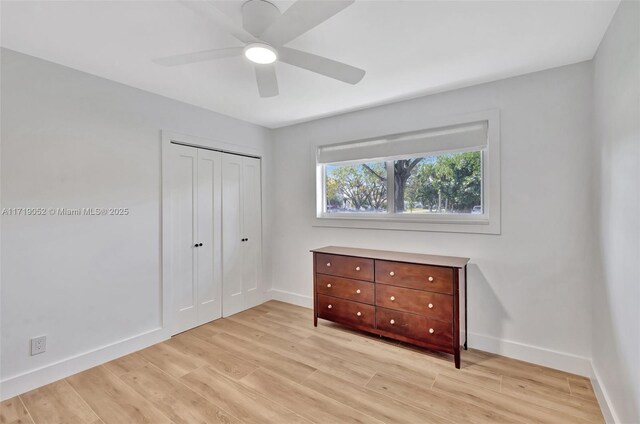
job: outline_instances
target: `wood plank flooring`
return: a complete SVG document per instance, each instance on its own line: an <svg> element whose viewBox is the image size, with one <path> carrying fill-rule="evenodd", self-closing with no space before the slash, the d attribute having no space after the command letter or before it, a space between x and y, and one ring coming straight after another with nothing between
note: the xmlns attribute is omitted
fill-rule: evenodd
<svg viewBox="0 0 640 424"><path fill-rule="evenodd" d="M314 329L311 310L274 301L225 319L221 319L181 334L167 341L0 403L0 424L114 424L287 423L408 423L461 424L466 423L604 423L589 379L476 350L463 351L461 370L455 370L452 359L395 342L356 332L322 321Z"/></svg>

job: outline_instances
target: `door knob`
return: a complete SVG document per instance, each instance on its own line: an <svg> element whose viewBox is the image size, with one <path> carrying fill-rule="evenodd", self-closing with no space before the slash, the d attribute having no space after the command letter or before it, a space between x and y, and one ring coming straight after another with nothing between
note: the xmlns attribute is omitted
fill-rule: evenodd
<svg viewBox="0 0 640 424"><path fill-rule="evenodd" d="M196 247L204 246L203 245L203 243L197 243L193 246Z"/></svg>
<svg viewBox="0 0 640 424"><path fill-rule="evenodd" d="M199 247L203 246L203 243L199 243L198 245Z"/></svg>

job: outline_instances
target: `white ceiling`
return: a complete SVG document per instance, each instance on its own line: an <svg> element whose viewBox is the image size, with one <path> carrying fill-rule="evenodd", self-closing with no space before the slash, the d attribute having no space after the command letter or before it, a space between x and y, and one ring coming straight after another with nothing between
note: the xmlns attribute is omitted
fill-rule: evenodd
<svg viewBox="0 0 640 424"><path fill-rule="evenodd" d="M276 66L281 95L273 98L259 98L252 66L241 57L229 58L172 68L163 67L151 62L154 58L201 50L241 45L239 41L180 3L171 1L2 1L1 46L271 128L369 106L499 79L591 59L618 5L618 1L371 1L362 0L287 45L329 57L364 69L368 72L358 85L353 86L281 63ZM227 1L216 4L239 23L242 1ZM293 1L274 1L282 12Z"/></svg>

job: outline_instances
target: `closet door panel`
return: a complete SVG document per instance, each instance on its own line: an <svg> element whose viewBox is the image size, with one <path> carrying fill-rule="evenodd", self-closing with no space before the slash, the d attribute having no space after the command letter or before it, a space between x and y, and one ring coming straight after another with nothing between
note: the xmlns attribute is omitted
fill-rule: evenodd
<svg viewBox="0 0 640 424"><path fill-rule="evenodd" d="M223 262L223 305L222 312L224 317L229 316L245 309L245 305L243 285L243 255L242 250L244 242L242 242L242 209L243 205L242 186L242 156L222 154L222 210L223 244L222 252Z"/></svg>
<svg viewBox="0 0 640 424"><path fill-rule="evenodd" d="M221 317L221 299L222 281L220 253L221 227L221 192L221 153L198 148L197 185L197 244L203 243L196 249L197 255L197 284L198 324L200 325Z"/></svg>
<svg viewBox="0 0 640 424"><path fill-rule="evenodd" d="M243 286L245 293L245 309L258 305L263 300L259 289L262 266L261 249L262 242L261 235L261 159L243 157L242 184L243 206L242 212L243 226L243 237L245 241L242 246L243 254Z"/></svg>
<svg viewBox="0 0 640 424"><path fill-rule="evenodd" d="M197 279L194 271L197 266L197 261L194 235L196 231L196 224L195 217L197 204L196 191L196 169L197 153L194 149L177 145L172 145L171 152L171 201L170 205L171 221L171 272L173 307L175 331L179 332L189 328L197 319L197 289L196 285Z"/></svg>

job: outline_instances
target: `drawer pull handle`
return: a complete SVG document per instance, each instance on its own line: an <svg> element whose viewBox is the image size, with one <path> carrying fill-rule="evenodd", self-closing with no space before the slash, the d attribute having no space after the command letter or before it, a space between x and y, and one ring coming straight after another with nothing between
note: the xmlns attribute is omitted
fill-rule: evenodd
<svg viewBox="0 0 640 424"><path fill-rule="evenodd" d="M358 266L354 269L357 271L360 271L361 268Z"/></svg>
<svg viewBox="0 0 640 424"><path fill-rule="evenodd" d="M361 292L360 288L359 290L358 288L356 291L357 294L360 294Z"/></svg>
<svg viewBox="0 0 640 424"><path fill-rule="evenodd" d="M394 325L395 324L395 320L393 319L391 319L390 322L391 325Z"/></svg>
<svg viewBox="0 0 640 424"><path fill-rule="evenodd" d="M431 276L429 276L428 279L429 282L433 282L434 280L435 279Z"/></svg>
<svg viewBox="0 0 640 424"><path fill-rule="evenodd" d="M329 282L327 285L328 288L331 288L332 286L331 282L330 284Z"/></svg>
<svg viewBox="0 0 640 424"><path fill-rule="evenodd" d="M391 301L395 301L395 296L391 296L390 299Z"/></svg>
<svg viewBox="0 0 640 424"><path fill-rule="evenodd" d="M390 276L394 276L395 274L392 270L389 274Z"/></svg>
<svg viewBox="0 0 640 424"><path fill-rule="evenodd" d="M429 309L433 309L433 305L434 306L432 303L429 303L428 306Z"/></svg>
<svg viewBox="0 0 640 424"><path fill-rule="evenodd" d="M332 305L330 304L326 307L328 307L328 309L332 309Z"/></svg>
<svg viewBox="0 0 640 424"><path fill-rule="evenodd" d="M329 261L326 265L327 267L331 267L331 263Z"/></svg>
<svg viewBox="0 0 640 424"><path fill-rule="evenodd" d="M359 316L363 315L362 314L362 313L358 311L356 315Z"/></svg>
<svg viewBox="0 0 640 424"><path fill-rule="evenodd" d="M432 328L430 328L429 331L430 334L433 334L434 333L434 329Z"/></svg>

